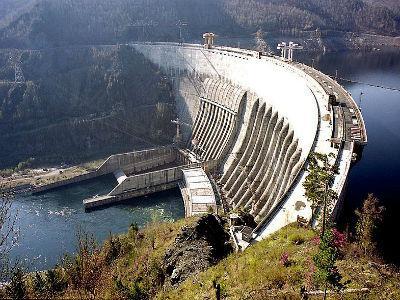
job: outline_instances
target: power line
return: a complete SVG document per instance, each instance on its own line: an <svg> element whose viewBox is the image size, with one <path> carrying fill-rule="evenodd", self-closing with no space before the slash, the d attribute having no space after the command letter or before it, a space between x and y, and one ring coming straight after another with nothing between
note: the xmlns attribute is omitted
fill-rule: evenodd
<svg viewBox="0 0 400 300"><path fill-rule="evenodd" d="M155 146L155 144L145 139L138 136L132 134L128 132L117 127L115 127L104 121L103 120L103 124L104 124L112 129L120 132L129 136L133 137L133 138L141 141L152 146Z"/></svg>
<svg viewBox="0 0 400 300"><path fill-rule="evenodd" d="M331 75L328 76L334 79L336 78L342 81L353 83L355 83L369 86L383 89L400 92L400 88L384 86L383 85L379 85L370 83L362 82L345 78L341 77L338 77Z"/></svg>

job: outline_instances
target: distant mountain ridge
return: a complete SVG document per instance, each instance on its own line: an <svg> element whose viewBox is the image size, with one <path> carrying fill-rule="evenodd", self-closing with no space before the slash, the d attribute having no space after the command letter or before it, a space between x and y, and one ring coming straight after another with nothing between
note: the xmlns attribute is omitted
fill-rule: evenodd
<svg viewBox="0 0 400 300"><path fill-rule="evenodd" d="M322 30L346 31L397 36L400 31L400 5L394 0L387 0L377 3L370 0L290 0L284 1L276 0L109 0L18 0L13 5L11 0L0 0L0 8L9 7L5 16L0 15L0 21L10 16L10 7L15 7L14 16L6 27L0 28L0 48L42 48L69 45L117 43L134 40L152 40L177 41L179 34L179 24L185 24L181 26L182 36L187 39L198 38L203 31L214 31L223 36L248 36L259 28L267 32L284 32ZM28 4L32 5L24 13L18 13Z"/></svg>

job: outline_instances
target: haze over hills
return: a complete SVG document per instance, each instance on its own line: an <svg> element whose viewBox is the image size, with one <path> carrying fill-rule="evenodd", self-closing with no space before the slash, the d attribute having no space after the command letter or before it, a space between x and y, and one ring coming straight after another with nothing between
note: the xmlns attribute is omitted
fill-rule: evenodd
<svg viewBox="0 0 400 300"><path fill-rule="evenodd" d="M75 131L75 139L65 138L62 148L50 152L63 152L63 159L70 159L71 147L85 144L82 159L90 158L95 144L85 136L87 123L80 123L73 118L81 120L101 116L103 112L114 113L122 106L130 112L140 106L142 100L154 104L171 101L168 89L159 71L154 69L149 73L141 72L140 81L153 82L156 95L141 94L144 89L131 80L127 82L114 93L110 93L111 82L115 83L125 76L132 78L148 67L149 62L138 63L144 59L136 53L128 53L123 49L103 50L96 51L83 47L74 49L73 46L114 44L132 41L179 41L179 23L186 23L182 28L182 36L187 41L198 40L203 32L212 31L223 37L249 37L260 28L268 33L269 43L274 44L281 34L288 34L300 37L306 34L313 35L316 29L320 29L325 41L304 38L301 42L308 49L357 48L367 44L374 48L382 44L380 40L373 45L364 39L355 39L351 33L344 38L335 36L332 31L370 33L397 36L400 28L400 11L396 1L386 0L378 4L368 0L244 0L39 0L0 0L0 49L42 49L36 52L11 50L0 51L0 132L9 133L2 142L3 150L0 156L8 162L2 166L12 166L31 157L46 157L45 161L58 161L59 156L49 158L44 149L56 145L51 143L45 147L42 141L46 137L56 136L67 128ZM129 115L134 125L143 128L147 136L164 128L167 139L172 136L169 112L165 112L165 120L159 110L160 119L154 122L138 120ZM13 77L17 60L25 78L20 82ZM113 135L117 138L115 130L108 128L105 135L96 139L101 140ZM29 140L32 148L20 147L17 152L13 150L25 140ZM62 66L68 61L72 67L66 71ZM82 80L86 80L87 85L77 88ZM120 127L117 122L109 120L113 126ZM110 75L101 79L103 71ZM123 144L117 151L127 150ZM103 153L112 152L117 149L109 149ZM148 113L153 113L156 108L152 107ZM36 131L28 130L33 124ZM129 65L137 69L127 70ZM135 61L128 61L131 55Z"/></svg>
<svg viewBox="0 0 400 300"><path fill-rule="evenodd" d="M6 26L9 22L16 18L23 13L28 11L37 1L38 0L0 0L0 27Z"/></svg>
<svg viewBox="0 0 400 300"><path fill-rule="evenodd" d="M198 38L200 33L207 31L214 31L223 36L247 36L260 28L268 32L277 32L310 31L318 28L322 30L347 31L398 36L400 25L400 15L399 6L396 1L386 0L378 4L368 0L289 0L283 2L279 0L144 0L56 0L52 1L40 0L23 14L15 13L35 1L18 1L0 0L0 8L6 8L0 16L4 20L13 10L15 15L9 25L0 30L0 48L40 48L67 45L113 43L134 40L178 40L178 24L179 20L189 23L183 29L183 36L187 39Z"/></svg>
<svg viewBox="0 0 400 300"><path fill-rule="evenodd" d="M103 117L103 113L116 113L122 107L129 112L132 123L140 128L146 136L158 137L153 135L163 127L168 140L171 136L170 111L164 112L155 106L149 109L143 116L153 113L158 109L159 118L153 122L137 119L138 114L134 113L143 100L153 104L171 101L168 89L157 69L147 73L139 72L150 65L135 53L127 53L125 49L99 50L80 48L66 50L62 47L113 44L131 41L179 41L179 23L186 23L181 27L183 39L191 41L200 39L202 32L211 31L226 37L249 37L260 28L268 33L270 45L282 34L297 36L312 34L318 27L324 36L324 41L304 38L301 42L308 49L361 47L353 41L371 45L362 39L354 39L351 33L335 38L331 31L345 31L397 35L400 27L400 12L396 1L386 0L378 4L368 0L231 0L14 0L0 0L0 48L42 49L36 52L11 50L0 51L0 133L5 134L1 143L3 151L0 155L3 159L2 167L12 166L33 156L48 161L87 159L93 156L130 149L137 141L127 144L114 142L114 148L106 149L101 153L94 153L96 143L111 137L118 139L122 135L109 127L105 130L102 118L91 123L92 137L88 138L85 132L89 132L87 119ZM73 137L64 137L61 144L53 142L44 145L43 141L69 131L75 132ZM153 82L155 95L144 94L140 82ZM25 77L19 84L14 77L14 66L17 61ZM127 81L114 92L109 93L124 76L133 78L139 74L138 81ZM82 148L80 157L71 156L78 144ZM114 119L109 119L110 124L115 127L122 126ZM69 70L63 67L67 61L71 64ZM21 146L28 139L30 147ZM98 134L98 128L102 128L103 136ZM61 154L49 157L49 153ZM81 81L87 82L84 86L80 86ZM102 72L109 74L102 78Z"/></svg>

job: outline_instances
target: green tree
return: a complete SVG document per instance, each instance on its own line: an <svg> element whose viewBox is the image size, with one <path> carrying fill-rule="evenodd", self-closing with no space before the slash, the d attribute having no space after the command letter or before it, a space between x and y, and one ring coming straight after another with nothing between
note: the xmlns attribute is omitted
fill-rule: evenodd
<svg viewBox="0 0 400 300"><path fill-rule="evenodd" d="M322 227L321 236L324 235L326 226L328 221L328 212L334 202L337 198L337 194L331 187L333 184L337 168L334 162L335 155L331 153L329 155L317 153L311 153L309 157L308 174L303 185L305 189L305 196L311 201L312 215L312 220L316 219L320 217L320 213L322 210Z"/></svg>
<svg viewBox="0 0 400 300"><path fill-rule="evenodd" d="M368 194L367 198L365 199L362 207L360 210L356 210L356 214L358 217L357 225L356 226L357 242L363 251L365 255L376 255L377 249L376 239L376 235L377 229L379 225L383 220L383 214L385 210L384 206L379 206L379 199L372 194Z"/></svg>
<svg viewBox="0 0 400 300"><path fill-rule="evenodd" d="M63 275L61 270L57 266L53 269L50 269L46 271L45 276L45 284L46 290L49 294L54 296L55 295L61 292L67 288L67 282L65 276Z"/></svg>
<svg viewBox="0 0 400 300"><path fill-rule="evenodd" d="M46 292L46 282L42 275L38 272L36 272L34 277L32 281L32 286L36 296L40 296Z"/></svg>
<svg viewBox="0 0 400 300"><path fill-rule="evenodd" d="M341 248L345 245L345 235L332 228L328 228L325 232L320 239L318 252L313 256L313 261L317 269L314 275L315 283L322 285L324 288L324 299L326 299L326 291L328 286L329 286L335 289L339 289L343 288L341 281L342 277L337 268L335 264L342 254Z"/></svg>

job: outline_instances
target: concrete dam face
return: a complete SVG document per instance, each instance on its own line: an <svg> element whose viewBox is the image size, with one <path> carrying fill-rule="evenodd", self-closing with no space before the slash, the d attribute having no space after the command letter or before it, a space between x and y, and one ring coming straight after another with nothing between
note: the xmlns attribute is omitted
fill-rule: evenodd
<svg viewBox="0 0 400 300"><path fill-rule="evenodd" d="M334 218L342 203L347 176L353 161L357 160L357 154L368 141L363 118L355 102L342 86L325 74L305 65L254 51L223 47L166 43L138 43L129 45L160 68L173 84L178 119L172 121L177 124L176 144L142 151L112 155L95 171L59 182L37 187L35 193L114 172L118 184L109 194L83 200L85 208L89 210L96 207L173 188L179 186L184 202L186 217L218 210L218 198L222 200L223 208L229 211L237 209L248 211L257 223L256 228L234 228L235 233L241 229L238 239L238 247L247 247L241 242L260 239L288 224L296 221L317 223L313 218L313 204L306 198L303 184L308 174L307 166L310 153L326 154L338 170L331 188L338 196L329 211ZM216 176L210 177L209 172Z"/></svg>
<svg viewBox="0 0 400 300"><path fill-rule="evenodd" d="M366 144L366 133L361 114L350 95L338 84L327 76L307 66L275 57L262 55L254 51L223 47L214 47L207 49L199 45L161 43L131 44L135 49L163 70L174 83L178 116L183 125L181 148L187 148L198 161L216 161L221 175L219 182L224 196L233 208L242 207L249 210L259 224L268 225L268 230L263 231L264 236L301 216L309 219L311 208L304 194L305 163L310 152L334 153L340 171L333 186L341 196L356 144Z"/></svg>
<svg viewBox="0 0 400 300"><path fill-rule="evenodd" d="M202 160L216 160L222 162L222 177L220 181L232 207L240 206L251 209L251 213L258 219L262 219L274 206L275 199L279 199L287 190L301 166L301 149L292 129L286 119L263 100L224 80L205 78L204 83L205 92L201 97L200 108L195 121L192 137L198 143L193 149Z"/></svg>

